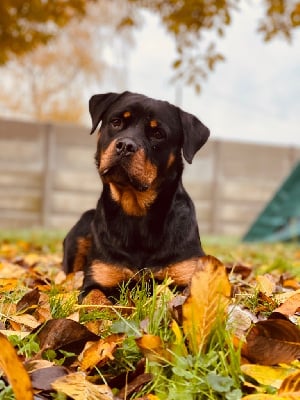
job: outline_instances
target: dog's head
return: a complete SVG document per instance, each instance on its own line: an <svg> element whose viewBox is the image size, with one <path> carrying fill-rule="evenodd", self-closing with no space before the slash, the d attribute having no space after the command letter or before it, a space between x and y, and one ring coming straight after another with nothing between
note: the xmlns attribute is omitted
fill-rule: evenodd
<svg viewBox="0 0 300 400"><path fill-rule="evenodd" d="M164 183L178 179L182 172L182 154L190 164L195 154L204 144L208 140L209 130L194 116L165 101L156 100L139 94L125 92L121 94L114 93L96 94L90 100L89 107L92 120L92 128L91 133L93 133L101 121L96 156L96 164L103 183L109 185L113 200L119 202L126 214L137 216L144 215L148 207L152 204Z"/></svg>

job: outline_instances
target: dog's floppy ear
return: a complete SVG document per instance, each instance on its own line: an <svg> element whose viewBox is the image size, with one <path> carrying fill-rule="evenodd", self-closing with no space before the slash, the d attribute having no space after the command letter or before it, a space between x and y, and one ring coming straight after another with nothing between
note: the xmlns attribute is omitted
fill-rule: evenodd
<svg viewBox="0 0 300 400"><path fill-rule="evenodd" d="M194 156L197 151L204 145L208 138L210 134L209 129L197 118L195 116L180 109L179 110L180 116L183 132L183 155L186 161L191 164Z"/></svg>
<svg viewBox="0 0 300 400"><path fill-rule="evenodd" d="M110 92L110 93L101 94L97 94L92 96L89 101L89 111L91 116L92 122L92 128L90 134L92 134L96 129L98 125L102 119L104 113L112 103L113 103L123 94Z"/></svg>

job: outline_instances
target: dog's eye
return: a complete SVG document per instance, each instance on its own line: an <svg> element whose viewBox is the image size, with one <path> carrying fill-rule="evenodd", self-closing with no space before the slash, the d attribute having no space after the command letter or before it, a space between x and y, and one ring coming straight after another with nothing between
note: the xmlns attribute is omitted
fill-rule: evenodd
<svg viewBox="0 0 300 400"><path fill-rule="evenodd" d="M149 137L157 140L160 140L164 138L164 134L159 130L152 130L150 133Z"/></svg>
<svg viewBox="0 0 300 400"><path fill-rule="evenodd" d="M121 118L114 117L116 118L112 118L110 122L114 129L115 128L120 128L122 126L122 122L123 122Z"/></svg>

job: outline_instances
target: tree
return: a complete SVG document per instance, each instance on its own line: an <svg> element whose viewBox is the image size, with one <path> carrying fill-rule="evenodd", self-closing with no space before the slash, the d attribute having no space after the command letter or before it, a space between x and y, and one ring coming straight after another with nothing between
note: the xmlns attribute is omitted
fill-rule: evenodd
<svg viewBox="0 0 300 400"><path fill-rule="evenodd" d="M99 0L3 0L0 3L0 63L4 64L15 55L21 55L26 53L42 43L46 43L61 31L56 27L63 27L76 17L84 15L88 4L94 2L95 6L102 10L105 5L112 5L121 10L119 19L105 21L106 25L117 28L123 33L125 29L132 29L141 23L141 10L145 10L158 16L167 32L173 36L176 44L177 57L172 64L175 72L174 78L193 86L196 91L200 91L202 81L215 67L218 62L224 59L223 55L218 52L215 44L218 37L224 35L226 30L231 23L233 15L238 11L239 1L235 0L113 0L104 2ZM263 40L268 41L280 35L291 41L294 29L300 27L300 0L260 0L264 10L264 16L258 23L258 30L262 36ZM255 2L254 7L259 6Z"/></svg>
<svg viewBox="0 0 300 400"><path fill-rule="evenodd" d="M121 38L113 34L114 30L113 26L118 24L124 16L125 9L105 0L100 0L96 3L90 2L85 11L85 17L79 20L74 19L63 29L56 32L54 37L44 46L39 46L21 57L16 57L3 66L0 77L0 83L1 89L0 100L7 116L11 114L31 119L38 120L69 121L75 123L82 123L87 116L87 102L96 85L105 77L109 78L115 84L124 79L123 74L124 63L120 58L119 54L130 44L130 35L126 34ZM121 51L116 51L118 59L112 58L111 62L105 61L106 43Z"/></svg>
<svg viewBox="0 0 300 400"><path fill-rule="evenodd" d="M174 37L177 51L177 58L172 65L175 71L175 79L179 79L185 83L193 86L199 93L201 86L201 81L215 67L216 63L224 59L223 55L216 51L215 40L207 40L211 36L223 36L226 28L230 25L233 13L238 11L239 0L128 0L132 7L131 14L123 21L124 25L134 26L139 19L137 14L140 9L145 9L159 16L164 27ZM258 31L263 35L263 40L268 41L281 35L289 41L292 39L293 30L300 26L300 2L296 0L261 0L264 10L264 18L258 22Z"/></svg>
<svg viewBox="0 0 300 400"><path fill-rule="evenodd" d="M15 55L22 55L34 49L38 44L46 44L54 35L57 31L57 27L62 27L69 23L75 17L83 16L85 13L86 5L93 0L1 0L0 5L0 65L5 63Z"/></svg>

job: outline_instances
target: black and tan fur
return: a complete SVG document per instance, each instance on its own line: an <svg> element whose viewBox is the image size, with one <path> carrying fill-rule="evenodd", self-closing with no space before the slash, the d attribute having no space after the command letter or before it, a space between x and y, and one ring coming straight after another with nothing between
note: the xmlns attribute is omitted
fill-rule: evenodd
<svg viewBox="0 0 300 400"><path fill-rule="evenodd" d="M64 255L63 266L66 273L83 268L84 274L83 292L87 293L90 289L98 287L107 295L114 293L119 284L130 279L138 281L141 271L149 271L158 280L162 280L167 276L172 278L175 285L182 286L187 285L194 270L198 258L204 255L201 245L193 202L182 185L183 157L190 163L195 154L208 139L209 131L196 117L167 102L153 99L140 94L126 92L94 95L90 101L90 112L92 120L92 134L100 126L95 157L97 169L103 184L103 189L96 208L85 213L71 230L64 241Z"/></svg>

